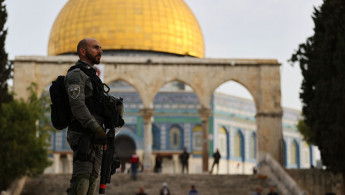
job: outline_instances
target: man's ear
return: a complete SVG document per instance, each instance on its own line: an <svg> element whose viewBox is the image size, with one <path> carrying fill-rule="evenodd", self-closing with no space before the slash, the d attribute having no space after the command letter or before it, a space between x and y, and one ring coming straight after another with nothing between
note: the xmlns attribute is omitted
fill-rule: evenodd
<svg viewBox="0 0 345 195"><path fill-rule="evenodd" d="M80 52L81 56L85 56L86 54L86 49L84 48L80 48Z"/></svg>

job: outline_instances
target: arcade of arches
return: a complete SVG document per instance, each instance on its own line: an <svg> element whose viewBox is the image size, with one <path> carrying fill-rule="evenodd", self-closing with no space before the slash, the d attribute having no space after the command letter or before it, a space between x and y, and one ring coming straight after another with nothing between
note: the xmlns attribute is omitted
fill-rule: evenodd
<svg viewBox="0 0 345 195"><path fill-rule="evenodd" d="M208 148L209 140L209 118L211 114L211 108L210 101L215 89L223 83L232 80L242 84L252 95L256 108L257 138L255 147L259 158L263 154L268 153L279 162L283 165L284 159L282 129L282 117L280 79L280 64L275 60L226 59L202 59L187 57L118 57L104 56L101 63L104 64L104 82L109 83L116 80L122 80L128 83L136 89L142 101L143 108L139 111L144 121L144 158L143 162L145 167L152 167L151 157L152 151L152 120L154 113L153 104L154 98L161 87L170 82L175 81L179 81L188 85L192 88L199 100L200 106L199 113L202 123L201 127L202 135L202 167L203 171L207 171L209 154ZM35 82L38 86L37 91L39 96L47 85L48 85L59 75L64 75L70 66L74 64L77 60L77 56L19 56L14 61L14 91L18 98L27 98L28 96L26 89L31 82ZM135 144L131 146L135 149Z"/></svg>

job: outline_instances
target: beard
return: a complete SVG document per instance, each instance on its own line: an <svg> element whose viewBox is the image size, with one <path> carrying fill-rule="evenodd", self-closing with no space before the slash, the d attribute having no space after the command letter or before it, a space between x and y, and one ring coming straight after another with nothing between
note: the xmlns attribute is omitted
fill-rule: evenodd
<svg viewBox="0 0 345 195"><path fill-rule="evenodd" d="M86 50L86 57L94 64L99 64L100 62L101 54L93 56ZM99 57L99 59L96 58Z"/></svg>

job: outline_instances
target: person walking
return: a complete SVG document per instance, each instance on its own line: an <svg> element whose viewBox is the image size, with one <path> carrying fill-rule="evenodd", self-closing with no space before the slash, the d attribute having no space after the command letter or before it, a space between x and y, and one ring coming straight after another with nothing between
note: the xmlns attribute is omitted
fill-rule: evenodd
<svg viewBox="0 0 345 195"><path fill-rule="evenodd" d="M106 133L102 127L104 119L100 115L102 114L93 112L94 106L88 102L96 101L98 85L94 87L90 79L82 69L86 69L91 75L95 75L97 78L95 64L99 64L102 54L102 50L100 44L96 39L86 38L77 43L77 52L79 59L74 68L71 67L66 76L64 81L72 114L72 119L67 132L67 141L73 151L73 166L72 177L70 181L70 185L67 191L69 195L93 195L97 186L96 181L100 171L102 156L102 145L106 144ZM99 80L99 84L103 86L103 83Z"/></svg>
<svg viewBox="0 0 345 195"><path fill-rule="evenodd" d="M217 175L219 171L219 161L221 157L220 153L219 152L218 148L217 148L215 153L213 155L214 161L212 167L210 171L210 174L212 174L214 166L217 165Z"/></svg>
<svg viewBox="0 0 345 195"><path fill-rule="evenodd" d="M167 185L168 184L164 182L162 185L162 187L160 191L160 195L170 195L170 191Z"/></svg>
<svg viewBox="0 0 345 195"><path fill-rule="evenodd" d="M131 161L131 171L132 179L135 180L137 179L137 175L138 169L140 163L138 155L134 152L131 156L130 163Z"/></svg>
<svg viewBox="0 0 345 195"><path fill-rule="evenodd" d="M187 148L185 147L183 152L181 153L179 157L182 164L182 172L183 174L185 169L186 169L186 173L188 173L188 167L189 153L187 152Z"/></svg>

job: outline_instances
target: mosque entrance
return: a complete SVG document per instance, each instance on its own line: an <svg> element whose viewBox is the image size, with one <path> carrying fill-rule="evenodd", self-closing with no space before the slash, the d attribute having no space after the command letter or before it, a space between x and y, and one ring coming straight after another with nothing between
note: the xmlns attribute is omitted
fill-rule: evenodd
<svg viewBox="0 0 345 195"><path fill-rule="evenodd" d="M127 163L131 162L130 161L131 154L133 154L136 150L136 146L134 140L130 137L126 135L120 135L115 137L115 151L117 156L120 160L121 164L121 172L124 172L126 164Z"/></svg>

